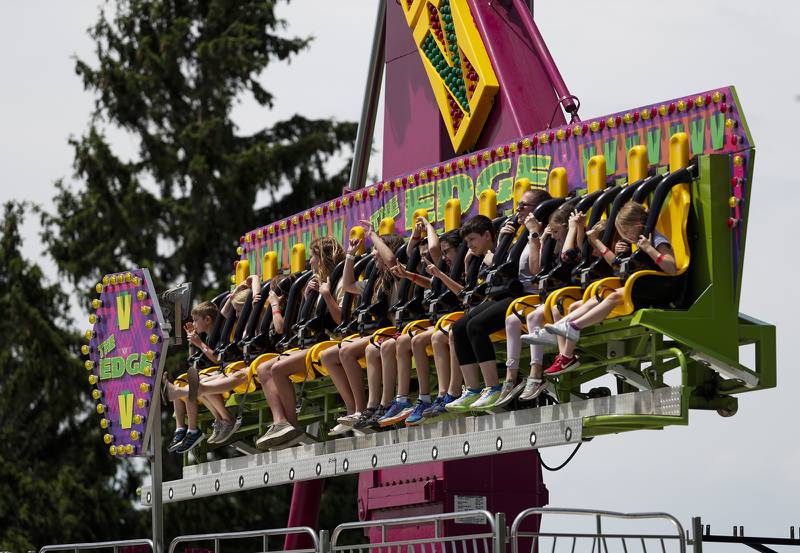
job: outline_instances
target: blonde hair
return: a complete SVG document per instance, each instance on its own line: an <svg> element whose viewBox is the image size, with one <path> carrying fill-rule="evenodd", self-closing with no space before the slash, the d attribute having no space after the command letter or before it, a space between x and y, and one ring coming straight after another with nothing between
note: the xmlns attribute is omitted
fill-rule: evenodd
<svg viewBox="0 0 800 553"><path fill-rule="evenodd" d="M548 223L550 225L557 225L565 227L568 225L571 209L567 207L562 206L557 209L550 215Z"/></svg>
<svg viewBox="0 0 800 553"><path fill-rule="evenodd" d="M321 282L325 282L331 275L336 265L344 259L345 253L340 243L334 238L330 236L317 237L312 243L311 241L310 248L311 252L316 255L319 260L317 272L317 276Z"/></svg>
<svg viewBox="0 0 800 553"><path fill-rule="evenodd" d="M242 307L246 301L249 294L249 289L243 289L234 293L231 299L231 303L233 307L237 309Z"/></svg>
<svg viewBox="0 0 800 553"><path fill-rule="evenodd" d="M638 225L645 225L648 217L648 213L644 206L634 201L629 201L621 208L616 217L615 224L617 231L622 231Z"/></svg>

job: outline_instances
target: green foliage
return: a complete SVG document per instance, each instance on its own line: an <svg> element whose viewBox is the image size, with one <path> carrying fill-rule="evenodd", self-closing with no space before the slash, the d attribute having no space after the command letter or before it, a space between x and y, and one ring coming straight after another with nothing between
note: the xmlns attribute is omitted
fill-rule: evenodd
<svg viewBox="0 0 800 553"><path fill-rule="evenodd" d="M129 265L148 265L160 284L191 280L200 295L208 296L227 282L239 237L245 231L335 196L346 183L348 163L340 160L354 140L356 127L353 123L306 119L299 114L250 135L240 135L230 113L242 94L249 94L266 110L272 106L273 96L261 86L261 78L270 63L289 60L309 44L309 39L284 37L285 23L275 17L275 0L184 2L170 1L118 0L112 13L103 12L90 32L96 44L96 61L77 60L75 70L96 100L93 116L85 135L69 140L74 152L75 185L59 180L54 212L43 216L46 243L58 266L74 284L88 289L99 275ZM139 147L134 159L127 160L112 150L107 135L108 126L125 130ZM258 211L254 206L267 197L272 202Z"/></svg>
<svg viewBox="0 0 800 553"><path fill-rule="evenodd" d="M24 205L7 203L0 224L0 332L0 501L0 550L24 552L52 542L88 541L142 534L145 522L144 515L131 507L139 477L130 464L121 464L112 460L103 447L98 419L94 413L84 370L78 358L79 336L67 331L68 297L58 286L46 283L40 268L21 257L19 229L24 213Z"/></svg>

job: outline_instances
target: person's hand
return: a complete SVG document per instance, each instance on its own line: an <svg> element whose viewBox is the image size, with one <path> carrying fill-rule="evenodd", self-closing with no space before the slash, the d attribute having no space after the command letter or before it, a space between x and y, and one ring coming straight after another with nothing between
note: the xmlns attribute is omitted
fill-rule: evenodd
<svg viewBox="0 0 800 553"><path fill-rule="evenodd" d="M256 294L254 294L252 302L254 304L258 303L261 299L261 297L262 297L260 293Z"/></svg>
<svg viewBox="0 0 800 553"><path fill-rule="evenodd" d="M577 228L577 226L585 221L585 214L579 211L575 210L570 214L569 220L569 224L568 222L570 228Z"/></svg>
<svg viewBox="0 0 800 553"><path fill-rule="evenodd" d="M200 339L199 334L195 331L193 331L187 334L187 338L191 344L199 348L202 344L202 340Z"/></svg>
<svg viewBox="0 0 800 553"><path fill-rule="evenodd" d="M541 234L542 230L542 224L534 217L533 213L529 213L526 217L524 221L525 226L530 234L535 232Z"/></svg>
<svg viewBox="0 0 800 553"><path fill-rule="evenodd" d="M426 229L426 220L422 217L418 217L414 225L412 233L412 238L419 239L422 235L422 234Z"/></svg>
<svg viewBox="0 0 800 553"><path fill-rule="evenodd" d="M359 221L360 226L364 227L365 235L368 236L374 231L372 224L372 223L368 220L363 219Z"/></svg>
<svg viewBox="0 0 800 553"><path fill-rule="evenodd" d="M271 289L268 295L268 300L270 304L273 308L278 308L280 304L280 300L279 296L273 291Z"/></svg>
<svg viewBox="0 0 800 553"><path fill-rule="evenodd" d="M193 321L187 321L184 326L184 331L185 329L187 335L196 332L195 326Z"/></svg>
<svg viewBox="0 0 800 553"><path fill-rule="evenodd" d="M331 295L331 287L330 276L326 281L320 284L319 287L319 291L320 295L324 296L328 296Z"/></svg>
<svg viewBox="0 0 800 553"><path fill-rule="evenodd" d="M312 291L319 291L320 285L318 277L315 274L309 281L306 286L304 294L307 298Z"/></svg>
<svg viewBox="0 0 800 553"><path fill-rule="evenodd" d="M400 278L404 278L411 279L411 274L407 271L405 269L401 264L397 264L389 268L389 270L395 277Z"/></svg>
<svg viewBox="0 0 800 553"><path fill-rule="evenodd" d="M443 273L436 264L433 263L426 258L423 258L423 262L425 270L429 275L436 277L442 277Z"/></svg>
<svg viewBox="0 0 800 553"><path fill-rule="evenodd" d="M640 235L637 243L637 247L647 253L651 252L654 249L652 245L651 238L652 235L648 236Z"/></svg>
<svg viewBox="0 0 800 553"><path fill-rule="evenodd" d="M504 223L499 232L500 237L505 234L515 234L517 229L514 224L512 219L510 219Z"/></svg>
<svg viewBox="0 0 800 553"><path fill-rule="evenodd" d="M349 255L354 255L358 252L362 245L364 241L363 239L355 238L350 239L346 253Z"/></svg>
<svg viewBox="0 0 800 553"><path fill-rule="evenodd" d="M546 238L551 237L553 236L553 232L551 227L549 226L551 225L547 225L542 233L542 241Z"/></svg>
<svg viewBox="0 0 800 553"><path fill-rule="evenodd" d="M628 244L624 241L620 240L615 243L614 249L614 253L618 255L625 253L629 248Z"/></svg>

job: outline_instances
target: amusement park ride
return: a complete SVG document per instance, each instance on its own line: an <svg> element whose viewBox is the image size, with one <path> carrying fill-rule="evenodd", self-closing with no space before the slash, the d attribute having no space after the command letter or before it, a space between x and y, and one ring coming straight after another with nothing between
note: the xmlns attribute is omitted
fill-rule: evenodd
<svg viewBox="0 0 800 553"><path fill-rule="evenodd" d="M233 283L258 274L266 285L277 273L306 271L306 252L313 238L331 234L342 243L359 231L362 218L384 231L408 236L418 214L425 214L437 229L451 230L478 212L500 222L512 214L521 193L532 186L591 209L591 218L612 217L625 201L645 202L656 215L647 223L667 236L675 249L678 275L645 270L613 277L588 264L572 274L572 284L549 295L547 302L571 302L623 288L625 300L605 321L585 331L579 343L580 369L552 380L552 395L535 405L513 404L497 412L433 419L431 423L333 439L326 435L344 409L319 355L329 341L309 350L306 374L296 376L300 422L306 429L305 441L283 450L259 452L251 444L269 425L269 410L253 378L227 398L229 408L241 416L243 425L227 445L202 445L185 457L182 479L161 483L160 382L168 349L188 312L188 287L159 298L145 268L108 275L99 283L84 355L109 453L118 457L149 456L153 483L141 490L141 505L153 507L156 548L160 551L162 503L290 483L295 485L288 527L316 525L324 478L360 472L358 508L362 521L475 509L502 512L510 518L548 503L537 450L621 432L688 424L690 410L713 410L726 417L737 413L737 395L776 386L775 327L738 312L755 150L735 88L723 86L583 121L579 116L579 100L570 94L523 0L380 0L374 39L349 188L343 195L282 220L269 222L240 236ZM224 364L243 363L255 371L256 341L241 336L258 336L262 302L246 307L237 324L215 329ZM434 300L409 284L397 306L402 313L396 331L413 332L421 325L438 324L440 311L426 309ZM290 292L284 345L314 345L319 314L300 307L300 289ZM678 279L683 294L673 309L637 309L630 297L638 283ZM382 179L374 184L364 183L382 80L386 79ZM382 326L369 305L352 305L341 335L379 333ZM510 307L522 317L540 302L538 296L524 296ZM740 345L755 344L754 366L739 362ZM595 381L608 374L616 376L616 388L597 386ZM417 527L403 536L433 535L431 527ZM523 483L511 477L522 464L529 476ZM538 529L537 515L522 522L522 529ZM479 467L486 481L465 477ZM287 535L287 546L301 534Z"/></svg>

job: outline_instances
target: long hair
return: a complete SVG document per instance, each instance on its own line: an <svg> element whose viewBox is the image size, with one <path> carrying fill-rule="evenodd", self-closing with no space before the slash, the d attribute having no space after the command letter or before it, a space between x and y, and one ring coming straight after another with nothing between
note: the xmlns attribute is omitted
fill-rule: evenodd
<svg viewBox="0 0 800 553"><path fill-rule="evenodd" d="M345 255L344 251L340 243L334 238L330 236L325 236L317 238L311 242L310 247L311 252L316 255L319 260L319 264L316 275L321 283L326 281L331 275L335 267L344 259Z"/></svg>

